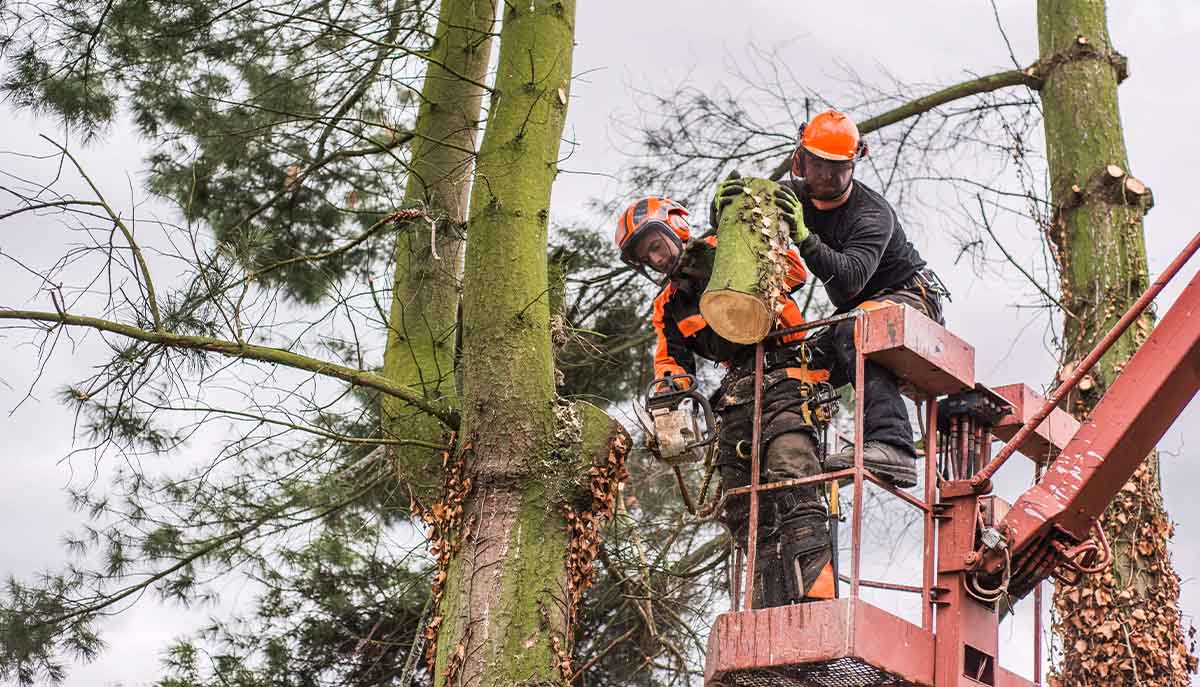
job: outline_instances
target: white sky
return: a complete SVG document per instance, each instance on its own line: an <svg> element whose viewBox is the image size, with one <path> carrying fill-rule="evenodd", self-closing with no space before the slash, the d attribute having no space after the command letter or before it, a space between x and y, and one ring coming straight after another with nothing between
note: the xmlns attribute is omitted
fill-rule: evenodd
<svg viewBox="0 0 1200 687"><path fill-rule="evenodd" d="M730 62L747 62L749 48L779 48L792 70L823 92L837 93L840 65L847 65L869 81L887 71L906 81L941 84L1010 67L989 3L959 1L798 3L745 0L739 3L611 0L580 3L574 73L586 75L573 85L567 135L579 144L566 168L614 175L623 163L624 144L611 128L614 118L634 112L632 88L672 87L685 81L700 88L727 81ZM1195 162L1200 159L1200 92L1193 88L1194 48L1200 38L1200 4L1184 0L1124 1L1110 3L1109 24L1116 48L1129 58L1131 75L1119 92L1132 173L1153 187L1157 204L1145 223L1152 275L1158 272L1199 228L1200 196L1193 188ZM0 518L5 546L0 549L0 573L23 576L65 560L59 536L78 522L60 488L71 479L71 466L59 460L71 450L70 417L53 401L53 389L83 376L97 357L61 356L40 387L39 395L9 415L29 383L33 352L0 339L11 351L0 358L0 387ZM902 216L910 236L955 293L946 315L950 328L975 345L979 380L996 384L1024 381L1038 388L1051 378L1056 362L1044 343L1045 318L1012 305L1033 302L1032 291L1011 268L1000 275L977 275L965 263L953 268L954 248L942 237L939 217ZM104 627L110 647L101 660L73 671L68 685L146 684L157 677L160 651L169 638L193 629L208 611L186 613L146 600ZM1200 612L1200 503L1192 495L1200 473L1195 461L1200 415L1193 406L1162 442L1166 503L1176 528L1174 560L1182 579L1185 626ZM147 146L119 127L106 142L81 155L90 169L104 169L101 182L115 197L129 199L126 172L136 180ZM597 218L587 210L587 201L620 193L619 185L602 175L564 174L554 188L554 222L584 222L608 229L609 218ZM1025 65L1037 58L1034 2L1000 2L1002 18L1018 60ZM1 110L0 150L44 151L35 134L55 132L52 124ZM21 227L5 222L0 249L17 253L40 246L54 225ZM1032 257L1033 228L1010 222L995 228ZM1159 301L1160 314L1198 267L1193 263ZM0 271L1 292L22 282L7 263ZM49 309L49 303L11 302L3 298L0 305ZM1026 675L1028 667L1015 659L1001 662ZM233 585L228 603L248 600Z"/></svg>

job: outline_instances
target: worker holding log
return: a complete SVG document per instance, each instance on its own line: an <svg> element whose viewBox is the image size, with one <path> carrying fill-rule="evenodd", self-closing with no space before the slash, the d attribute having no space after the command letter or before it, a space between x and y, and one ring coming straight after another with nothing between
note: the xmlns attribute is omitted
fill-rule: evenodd
<svg viewBox="0 0 1200 687"><path fill-rule="evenodd" d="M794 326L804 322L799 309L789 296L805 282L806 272L790 240L773 195L776 183L757 179L715 236L693 237L685 207L665 197L638 199L619 216L615 238L622 260L663 287L653 306L653 325L657 334L654 364L656 377L665 389L673 384L669 377L696 373L696 356L723 364L727 369L712 406L721 419L717 463L725 490L749 484L754 402L754 345L773 325ZM834 597L834 582L827 512L817 485L769 492L761 497L753 606L763 607ZM795 347L768 344L764 368L762 431L764 483L820 473L813 408L805 403L815 385L828 374L808 368ZM723 517L739 545L745 549L749 514L748 499L742 497L727 503ZM736 283L744 271L753 285ZM758 340L744 334L756 328Z"/></svg>
<svg viewBox="0 0 1200 687"><path fill-rule="evenodd" d="M853 178L855 161L867 152L854 122L844 113L831 110L819 114L801 128L791 165L791 177L774 196L784 221L792 228L794 241L808 269L822 282L837 313L876 307L882 302L905 303L942 324L942 298L949 294L906 236L893 209L883 196ZM864 466L900 488L916 485L916 464L912 430L895 375L885 367L867 360L864 371ZM848 319L808 342L816 365L830 370L834 387L854 382L854 321ZM745 182L735 177L720 184L712 206L717 214L745 193ZM828 472L853 466L853 448L829 456L824 467Z"/></svg>

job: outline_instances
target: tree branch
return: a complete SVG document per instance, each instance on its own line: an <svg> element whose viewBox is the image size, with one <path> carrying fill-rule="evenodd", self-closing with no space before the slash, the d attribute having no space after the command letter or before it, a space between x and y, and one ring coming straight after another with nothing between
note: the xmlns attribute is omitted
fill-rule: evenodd
<svg viewBox="0 0 1200 687"><path fill-rule="evenodd" d="M147 404L151 409L178 412L194 412L209 415L219 415L254 421L261 424L274 425L319 436L341 444L349 444L375 446L417 446L434 450L447 450L448 445L413 439L394 439L379 437L356 437L328 431L312 425L302 425L261 415L227 409L206 406L190 407L153 404Z"/></svg>
<svg viewBox="0 0 1200 687"><path fill-rule="evenodd" d="M267 265L249 274L244 281L248 283L278 269L295 263L319 261L345 253L359 245L382 228L393 222L408 221L420 218L428 218L428 214L419 208L410 208L396 211L381 219L347 243L343 245L321 253L296 256Z"/></svg>
<svg viewBox="0 0 1200 687"><path fill-rule="evenodd" d="M731 539L727 531L717 535L675 563L666 573L675 577L692 577L702 571L696 569L716 553L727 551L730 545Z"/></svg>
<svg viewBox="0 0 1200 687"><path fill-rule="evenodd" d="M243 527L215 538L201 547L176 561L175 564L147 576L141 581L111 595L99 595L100 599L96 602L37 623L36 627L55 626L70 620L91 615L112 606L126 598L150 588L155 583L215 552L227 544L248 537L273 518L284 513L287 509L293 506L306 494L302 493L293 497L283 504L269 511ZM372 483L368 483L349 497L326 508L314 516L302 519L290 525L282 526L284 530L323 518L343 508L359 498L371 487Z"/></svg>
<svg viewBox="0 0 1200 687"><path fill-rule="evenodd" d="M0 307L0 319L34 321L88 328L113 333L133 339L177 348L209 351L235 358L261 361L307 371L376 390L401 400L437 418L451 429L458 429L459 420L457 412L437 407L419 394L378 374L308 357L277 348L235 342L206 336L184 335L161 331L149 331L133 326L92 317L53 312L18 310Z"/></svg>
<svg viewBox="0 0 1200 687"><path fill-rule="evenodd" d="M336 160L368 156L390 151L406 144L416 135L410 131L395 131L389 141L362 148L352 149L345 149L333 152L313 162L308 168L301 171L279 191L229 228L226 232L235 232L256 218L291 192L311 175Z"/></svg>
<svg viewBox="0 0 1200 687"><path fill-rule="evenodd" d="M145 283L147 301L154 323L155 330L162 333L163 329L154 287L148 265L140 248L136 242L131 231L116 212L112 208L78 161L66 148L44 134L39 134L39 136L61 151L64 156L69 159L82 177L96 195L97 199L112 221L121 231L129 245L142 273Z"/></svg>
<svg viewBox="0 0 1200 687"><path fill-rule="evenodd" d="M641 335L608 349L601 349L603 354L611 357L623 352L631 348L637 347L653 341L657 334L652 330Z"/></svg>
<svg viewBox="0 0 1200 687"><path fill-rule="evenodd" d="M1033 75L1033 67L1024 70L1016 69L981 77L954 85L917 99L864 121L858 125L860 133L864 135L962 98L989 92L1012 86L1023 85L1036 90L1040 88L1041 80ZM773 180L780 180L791 166L791 154L787 158L780 162L772 172L769 178Z"/></svg>
<svg viewBox="0 0 1200 687"><path fill-rule="evenodd" d="M455 78L466 82L490 93L492 89L486 84L459 73L437 58L433 57L432 50L414 50L403 45L375 39L355 31L344 25L305 15L302 20L324 26L352 36L370 45L417 58L442 69ZM281 16L287 18L294 18L294 15L282 13L274 10L263 9L264 14Z"/></svg>
<svg viewBox="0 0 1200 687"><path fill-rule="evenodd" d="M76 206L88 206L105 207L104 203L96 201L88 201L67 199L67 200L31 204L9 211L0 214L0 221L25 212L51 208L58 208Z"/></svg>
<svg viewBox="0 0 1200 687"><path fill-rule="evenodd" d="M976 199L979 204L983 225L985 229L1009 263L1016 267L1041 294L1060 308L1065 315L1079 321L1081 320L1058 299L1052 295L1021 265L1015 259L1007 250L991 229L981 195L977 194Z"/></svg>

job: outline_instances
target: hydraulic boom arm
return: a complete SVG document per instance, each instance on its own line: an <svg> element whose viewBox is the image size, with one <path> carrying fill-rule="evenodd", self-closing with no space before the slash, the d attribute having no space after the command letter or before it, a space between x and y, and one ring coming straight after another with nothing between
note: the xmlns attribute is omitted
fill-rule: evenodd
<svg viewBox="0 0 1200 687"><path fill-rule="evenodd" d="M1003 536L979 547L976 570L991 579L1008 579L1008 591L1013 598L1020 598L1050 574L1069 580L1079 573L1094 572L1106 566L1111 555L1097 520L1200 388L1200 274L1196 275L1129 362L1055 461L1050 464L1042 480L1020 496L995 529Z"/></svg>

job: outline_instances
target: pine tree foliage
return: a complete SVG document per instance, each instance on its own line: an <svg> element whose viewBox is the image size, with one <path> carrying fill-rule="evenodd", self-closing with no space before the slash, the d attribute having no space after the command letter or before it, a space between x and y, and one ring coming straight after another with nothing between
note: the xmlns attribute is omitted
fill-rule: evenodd
<svg viewBox="0 0 1200 687"><path fill-rule="evenodd" d="M189 336L170 345L113 331L79 340L106 346L107 359L59 396L77 411L80 449L106 478L72 494L85 525L65 541L77 560L36 580L9 580L0 603L0 678L28 684L64 679L68 662L92 659L103 647L103 619L150 595L188 606L214 602L220 581L243 575L260 587L253 607L170 647L162 685L424 685L434 681L420 658L431 571L402 464L388 452L407 438L380 433L379 395L395 391L382 382L371 386L389 326L386 264L399 233L416 224L391 221L404 189L421 79L433 39L432 2L349 0L305 4L279 3L48 0L0 5L1 90L16 104L58 118L75 134L97 143L127 117L154 146L146 187L177 206L181 225L138 221L102 197L78 197L38 182L18 189L22 212L55 213L80 241L63 262L41 271L32 297L62 313L91 312L143 334ZM683 510L671 471L637 450L629 459L633 478L600 545L597 580L584 599L576 624L575 664L579 685L688 685L699 676L705 623L725 602L727 541L720 527ZM653 340L647 324L655 289L620 265L603 231L567 227L556 230L548 261L563 273L554 334L559 396L607 400L635 426L630 404L644 390ZM629 177L635 194L666 192L688 203L701 231L706 187L731 165L764 170L790 146L798 111L747 115L745 98L684 91L659 103L664 118L645 130L643 157ZM1001 126L1019 142L1031 126L1020 95L940 112L884 139L895 155L871 158L866 170L884 191L943 174L922 162L926 153L975 142L1022 167L1025 158L981 135L988 126ZM50 323L29 333L40 366L59 355L66 328ZM903 100L899 92L863 97L855 112ZM706 472L701 465L685 475L693 495L700 493ZM782 86L777 104L817 95ZM187 468L172 462L186 450L203 458ZM123 226L154 251L120 240ZM264 359L245 353L253 344L272 347ZM301 356L327 367L289 368ZM74 174L65 145L54 158ZM322 371L337 366L349 372L331 381ZM1040 207L1022 194L1014 211ZM433 454L446 446L421 442Z"/></svg>
<svg viewBox="0 0 1200 687"><path fill-rule="evenodd" d="M93 659L102 648L102 619L148 597L187 607L215 603L220 580L236 574L261 587L258 613L247 624L220 621L205 635L196 680L231 670L261 679L276 669L298 675L353 675L365 685L404 662L427 594L426 559L406 557L422 540L410 521L409 496L382 447L402 442L380 438L377 393L297 372L288 361L315 360L314 370L340 365L369 377L385 324L368 293L348 294L346 280L326 280L333 297L322 307L280 311L280 287L262 286L231 247L208 240L199 229L123 219L101 195L89 202L69 195L35 198L43 184L8 188L26 199L23 213L53 205L78 243L66 259L42 273L55 288L33 295L65 313L91 312L126 330L80 337L53 326L28 331L40 366L52 364L67 341L102 357L91 375L60 391L60 401L76 411L76 460L91 460L96 477L70 493L84 525L64 540L75 561L32 580L8 580L0 607L0 678L28 684L62 680L67 662ZM283 646L288 654L340 632L343 648L332 653L302 652L308 663L273 663ZM110 239L133 226L141 243L115 249ZM228 363L253 346L272 358ZM354 614L375 614L365 634L348 619ZM296 624L296 631L267 640L284 619ZM387 642L348 650L345 644L383 636ZM138 336L171 336L172 345L136 340ZM86 202L101 206L99 213L71 211ZM96 283L111 285L107 295L90 292ZM351 590L368 577L378 586ZM207 658L217 653L226 657L219 667ZM57 159L80 176L71 158ZM180 269L176 279L150 279ZM141 252L148 241L160 250Z"/></svg>
<svg viewBox="0 0 1200 687"><path fill-rule="evenodd" d="M73 259L46 272L56 278L55 308L74 312L95 304L109 319L178 336L270 344L363 367L365 345L355 325L379 332L387 325L376 295L353 287L386 267L394 224L385 218L398 204L419 80L432 37L430 3L79 2L68 0L0 6L0 44L5 70L0 87L14 103L61 120L72 133L97 143L114 124L129 119L153 145L146 188L174 202L185 225L137 224L101 197L86 201L35 185L15 191L24 212L65 207L65 225L88 238ZM172 681L233 673L259 685L276 680L377 683L403 665L427 592L422 559L404 560L405 547L332 547L374 530L377 539L409 531L408 498L386 456L367 452L381 444L375 396L303 381L290 390L270 363L229 372L224 355L192 347L133 342L114 335L103 339L113 356L92 376L62 391L62 401L76 408L82 451L100 464L124 458L111 480L71 494L87 524L65 542L80 560L33 582L10 580L0 614L0 676L27 683L64 678L64 661L92 659L103 646L97 622L150 592L186 606L214 600L212 581L235 571L266 586L251 624L217 623L205 637L224 658L183 645L173 653ZM107 234L127 225L161 243L144 272L128 252L113 251ZM209 436L227 437L199 467L184 472L156 467L158 462ZM282 299L320 304L315 317L301 323L280 314ZM61 338L52 328L39 338L43 365L50 361ZM85 295L99 279L116 297L97 303ZM347 621L356 612L377 614L366 631ZM263 631L285 618L297 624L293 633ZM341 648L319 651L317 645L341 632ZM155 289L149 276L176 275ZM228 395L206 391L205 383L233 391ZM69 212L90 205L98 214Z"/></svg>
<svg viewBox="0 0 1200 687"><path fill-rule="evenodd" d="M212 582L233 572L250 577L262 588L253 631L235 621L217 624L203 636L228 652L210 668L219 673L278 673L279 677L330 672L359 676L361 684L377 684L368 677L403 659L428 589L422 559L404 560L420 537L408 522L408 500L388 460L323 438L286 450L281 441L249 436L224 448L225 455L184 474L171 471L160 476L141 468L142 461L169 454L166 449L139 450L146 442L146 427L117 427L130 442L120 453L137 460L113 471L111 483L71 492L73 503L87 521L81 531L67 535L65 543L78 560L64 571L48 572L32 586L11 579L0 615L0 674L28 685L42 676L57 680L64 676L62 658L91 659L102 647L97 622L147 594L184 607L218 601ZM353 424L330 417L327 426L349 437L378 427L369 417ZM386 638L368 632L387 621ZM339 632L341 644L317 650ZM361 628L366 613L375 613L366 629ZM349 651L346 645L361 641L363 646Z"/></svg>
<svg viewBox="0 0 1200 687"><path fill-rule="evenodd" d="M420 660L419 634L428 609L429 571L395 553L409 550L372 513L359 513L324 524L321 533L296 548L281 550L279 563L261 578L266 589L250 616L228 619L203 629L194 640L176 642L168 649L162 687L270 686L427 684L428 676Z"/></svg>
<svg viewBox="0 0 1200 687"><path fill-rule="evenodd" d="M34 580L9 580L0 609L0 677L28 684L64 679L70 662L91 660L103 649L104 618L144 598L200 608L221 601L217 591L232 574L261 587L254 613L237 618L219 618L195 638L172 648L165 678L169 684L218 684L234 675L244 684L397 684L404 674L418 682L429 679L411 649L428 596L429 561L423 550L422 527L412 519L402 466L379 450L405 440L381 437L378 392L327 382L277 366L185 346L164 346L109 335L78 338L76 344L99 343L111 356L91 374L61 391L59 400L75 410L80 448L75 456L90 459L107 478L70 494L84 524L64 540L75 561ZM229 245L213 244L197 229L150 222L136 235L147 241L167 236L148 264L183 269L178 278L154 286L163 330L192 337L266 343L369 372L387 327L375 300L387 296L353 288L352 279L328 280L330 297L317 307L280 307L279 287L260 285ZM133 322L137 332L155 331L136 259L109 246L112 224L70 212L61 218L86 240L69 267L60 265L44 274L58 287L48 299L72 313L93 307L111 320ZM586 231L563 231L554 255L582 255L569 274L568 302L584 303L574 284L592 269L614 271L599 243ZM58 329L51 327L33 333L43 366L61 355ZM98 280L111 279L117 298L91 298L85 292ZM604 372L614 390L639 386L623 379L630 369L616 368ZM189 470L173 466L176 457L204 452ZM623 301L596 285L592 297L607 302ZM588 328L605 312L601 306L580 321ZM335 641L340 648L317 652L314 644ZM65 194L53 202L81 202Z"/></svg>
<svg viewBox="0 0 1200 687"><path fill-rule="evenodd" d="M638 274L623 266L607 235L584 227L560 227L554 234L548 259L562 283L551 287L563 290L562 302L553 308L557 318L552 334L560 339L556 348L556 368L560 371L559 393L564 396L617 402L638 397L654 373L648 364L652 357L653 335L649 315L654 293L649 282Z"/></svg>
<svg viewBox="0 0 1200 687"><path fill-rule="evenodd" d="M242 257L253 267L322 251L365 230L395 206L403 176L422 63L431 40L428 2L351 0L305 4L142 0L9 2L0 8L0 54L6 63L0 90L17 105L57 118L90 141L128 117L143 136L156 142L146 182L150 190L176 202L187 222L208 225L220 242L249 249ZM289 296L312 303L323 294L327 275L351 273L364 278L373 261L389 255L368 243L315 265L297 261L267 276L288 286Z"/></svg>

